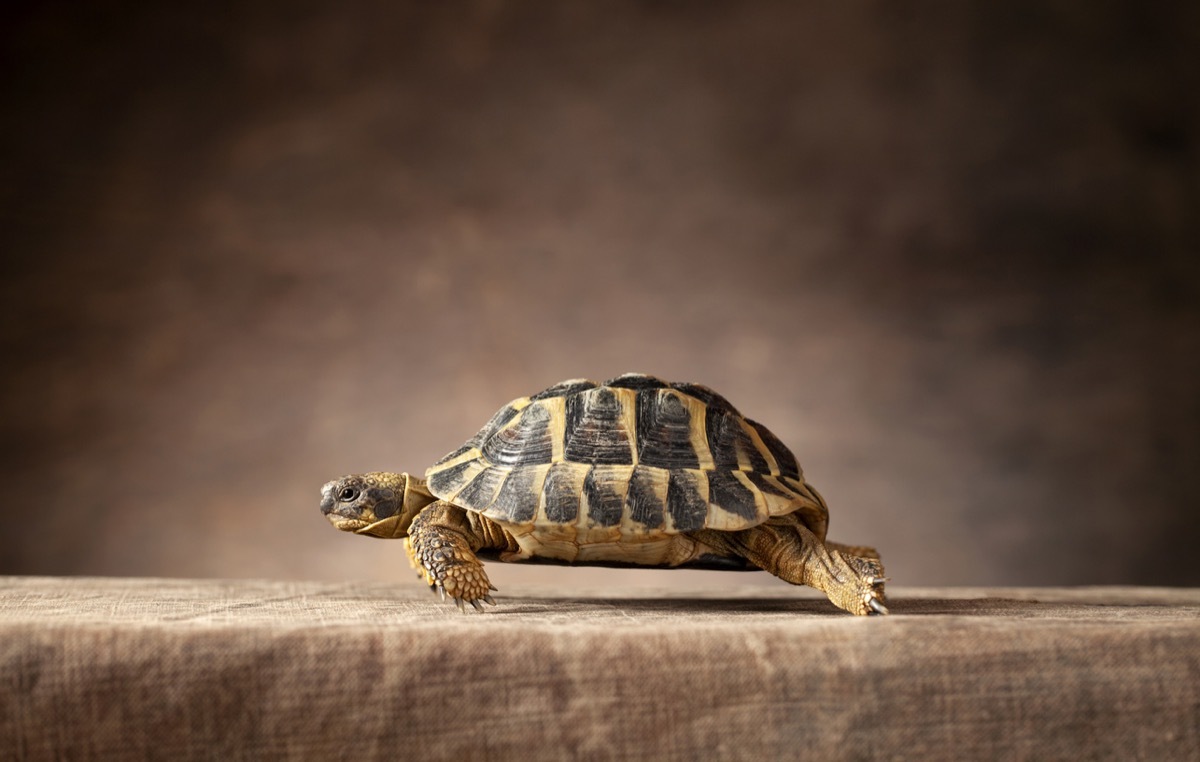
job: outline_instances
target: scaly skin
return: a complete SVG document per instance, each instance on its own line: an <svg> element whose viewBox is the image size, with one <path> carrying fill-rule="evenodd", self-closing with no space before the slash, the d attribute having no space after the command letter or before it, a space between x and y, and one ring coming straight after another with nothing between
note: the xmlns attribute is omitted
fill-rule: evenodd
<svg viewBox="0 0 1200 762"><path fill-rule="evenodd" d="M479 530L478 521L472 522L466 511L443 501L437 501L423 509L412 522L404 545L410 561L420 576L445 599L449 595L462 610L467 602L481 610L480 600L495 605L489 591L495 590L475 552L483 547L508 547L503 537L489 537L490 532ZM496 532L507 535L492 522L488 522Z"/></svg>
<svg viewBox="0 0 1200 762"><path fill-rule="evenodd" d="M792 584L811 586L824 592L835 605L855 615L885 614L883 569L877 552L870 548L823 542L791 514L774 518L763 524L737 532L703 530L695 535L697 540L723 554L741 557Z"/></svg>

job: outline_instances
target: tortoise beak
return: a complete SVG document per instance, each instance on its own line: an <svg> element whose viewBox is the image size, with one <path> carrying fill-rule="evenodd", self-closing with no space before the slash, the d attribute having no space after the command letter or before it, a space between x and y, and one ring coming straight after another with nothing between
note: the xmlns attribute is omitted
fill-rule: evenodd
<svg viewBox="0 0 1200 762"><path fill-rule="evenodd" d="M331 515L327 518L336 528L342 531L348 531L358 533L368 527L369 523L360 519L353 519L335 515Z"/></svg>
<svg viewBox="0 0 1200 762"><path fill-rule="evenodd" d="M323 515L330 516L336 506L337 502L332 492L337 483L332 481L327 483L322 487L320 509Z"/></svg>

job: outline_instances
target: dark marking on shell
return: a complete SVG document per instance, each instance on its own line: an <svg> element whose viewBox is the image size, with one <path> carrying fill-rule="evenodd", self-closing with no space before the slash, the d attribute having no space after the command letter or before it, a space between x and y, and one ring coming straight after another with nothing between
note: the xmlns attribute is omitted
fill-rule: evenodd
<svg viewBox="0 0 1200 762"><path fill-rule="evenodd" d="M780 470L781 475L798 479L802 478L797 460L790 450L771 432L764 425L749 419L744 420L754 428L777 462Z"/></svg>
<svg viewBox="0 0 1200 762"><path fill-rule="evenodd" d="M484 511L492 503L497 492L509 471L507 469L493 468L486 469L479 474L455 496L454 503L458 505L478 511Z"/></svg>
<svg viewBox="0 0 1200 762"><path fill-rule="evenodd" d="M577 471L571 464L559 463L551 467L547 474L542 493L546 508L546 517L550 522L562 524L572 523L578 518L580 499L580 485L577 481Z"/></svg>
<svg viewBox="0 0 1200 762"><path fill-rule="evenodd" d="M513 523L524 524L532 521L536 513L543 484L538 478L544 478L543 470L535 468L517 468L510 472L486 513L496 518L503 518Z"/></svg>
<svg viewBox="0 0 1200 762"><path fill-rule="evenodd" d="M659 389L667 387L667 383L653 376L635 373L627 373L604 382L603 386L639 390L648 390Z"/></svg>
<svg viewBox="0 0 1200 762"><path fill-rule="evenodd" d="M452 494L465 483L465 472L474 466L477 461L469 460L449 468L431 473L426 487L435 495Z"/></svg>
<svg viewBox="0 0 1200 762"><path fill-rule="evenodd" d="M665 505L663 497L654 489L661 478L661 470L638 466L633 471L629 484L626 500L629 517L649 529L658 529L663 526Z"/></svg>
<svg viewBox="0 0 1200 762"><path fill-rule="evenodd" d="M721 411L725 411L740 416L732 404L725 398L708 387L700 384L683 382L670 384L670 387L702 401L709 408L716 408Z"/></svg>
<svg viewBox="0 0 1200 762"><path fill-rule="evenodd" d="M718 407L708 407L706 411L706 437L715 468L722 469L737 469L738 465L735 449L729 441L727 430L731 417Z"/></svg>
<svg viewBox="0 0 1200 762"><path fill-rule="evenodd" d="M463 450L479 446L486 441L512 419L519 411L515 404L524 401L524 397L512 402L498 410L488 422L464 446ZM454 456L452 454L445 459L449 459Z"/></svg>
<svg viewBox="0 0 1200 762"><path fill-rule="evenodd" d="M747 519L755 519L757 515L757 509L753 492L742 483L732 472L724 471L712 471L707 473L709 485L709 501L724 510Z"/></svg>
<svg viewBox="0 0 1200 762"><path fill-rule="evenodd" d="M595 383L586 379L571 379L554 385L530 397L532 401L565 396L596 387Z"/></svg>
<svg viewBox="0 0 1200 762"><path fill-rule="evenodd" d="M627 486L623 473L614 473L608 469L594 467L588 473L584 481L583 490L588 506L588 517L597 524L603 526L615 526L620 523L624 506Z"/></svg>
<svg viewBox="0 0 1200 762"><path fill-rule="evenodd" d="M637 414L638 462L650 466L671 469L699 469L699 459L691 443L691 421L688 409L676 392L641 391L637 396Z"/></svg>
<svg viewBox="0 0 1200 762"><path fill-rule="evenodd" d="M610 389L601 387L567 397L565 402L566 416L564 437L565 441L564 459L573 462L610 465L631 465L633 461L632 449L628 434L620 424L623 410L620 399Z"/></svg>
<svg viewBox="0 0 1200 762"><path fill-rule="evenodd" d="M765 457L755 444L752 438L739 425L739 432L735 444L739 448L745 453L749 462L751 472L760 473L770 473L770 467Z"/></svg>
<svg viewBox="0 0 1200 762"><path fill-rule="evenodd" d="M708 504L701 493L698 481L700 472L677 470L673 470L670 475L667 496L667 503L675 528L680 531L692 531L704 528L708 512Z"/></svg>
<svg viewBox="0 0 1200 762"><path fill-rule="evenodd" d="M509 427L499 430L484 442L482 448L483 457L489 462L501 465L511 465L542 464L551 462L553 451L552 433L550 427L551 415L540 403L533 403L524 409L518 419Z"/></svg>
<svg viewBox="0 0 1200 762"><path fill-rule="evenodd" d="M706 433L715 468L719 470L737 470L741 468L738 456L739 450L746 452L751 470L762 473L770 473L768 463L743 426L741 417L726 413L714 415L713 408L709 408L706 417Z"/></svg>
<svg viewBox="0 0 1200 762"><path fill-rule="evenodd" d="M796 495L786 490L767 479L765 474L757 472L750 472L746 474L750 481L761 491L765 493L788 498L795 498Z"/></svg>

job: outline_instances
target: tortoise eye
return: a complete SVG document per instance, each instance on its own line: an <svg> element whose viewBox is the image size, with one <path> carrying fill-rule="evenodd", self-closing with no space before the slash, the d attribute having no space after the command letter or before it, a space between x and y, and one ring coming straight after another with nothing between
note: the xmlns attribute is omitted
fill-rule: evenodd
<svg viewBox="0 0 1200 762"><path fill-rule="evenodd" d="M338 494L338 499L343 502L349 502L355 500L359 494L359 490L348 486L341 489Z"/></svg>

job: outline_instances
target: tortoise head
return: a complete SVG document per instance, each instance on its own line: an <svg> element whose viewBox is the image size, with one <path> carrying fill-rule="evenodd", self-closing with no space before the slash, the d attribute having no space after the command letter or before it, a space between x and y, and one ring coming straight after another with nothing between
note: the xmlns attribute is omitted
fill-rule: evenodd
<svg viewBox="0 0 1200 762"><path fill-rule="evenodd" d="M422 479L403 473L371 472L345 476L329 482L322 487L321 511L335 527L341 530L382 538L400 538L407 535L409 525L418 512L436 499L426 490Z"/></svg>

